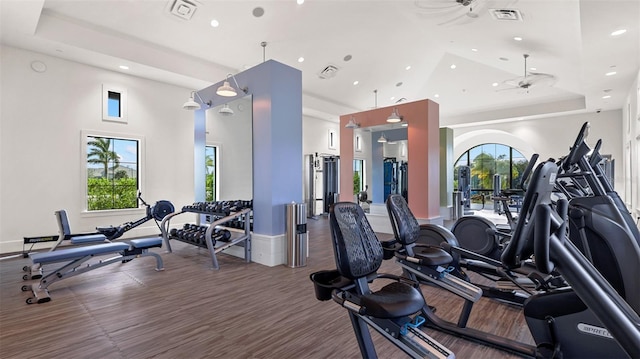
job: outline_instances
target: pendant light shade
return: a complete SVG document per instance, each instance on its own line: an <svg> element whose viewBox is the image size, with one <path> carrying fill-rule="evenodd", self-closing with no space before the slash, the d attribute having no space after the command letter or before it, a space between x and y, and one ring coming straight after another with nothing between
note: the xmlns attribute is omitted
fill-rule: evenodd
<svg viewBox="0 0 640 359"><path fill-rule="evenodd" d="M224 81L223 85L218 88L216 92L216 94L217 94L224 97L232 97L237 95L237 94L236 90L232 87L228 81Z"/></svg>
<svg viewBox="0 0 640 359"><path fill-rule="evenodd" d="M384 134L384 132L377 141L379 143L386 143L388 141Z"/></svg>
<svg viewBox="0 0 640 359"><path fill-rule="evenodd" d="M201 107L199 103L195 102L194 95L195 97L195 91L192 91L190 96L188 100L183 104L183 109L188 110L199 110Z"/></svg>
<svg viewBox="0 0 640 359"><path fill-rule="evenodd" d="M228 104L224 104L224 106L218 111L221 115L226 116L232 116L234 113L234 111L230 108Z"/></svg>
<svg viewBox="0 0 640 359"><path fill-rule="evenodd" d="M359 128L360 126L359 124L355 122L355 117L353 116L352 115L349 121L345 126L345 128L354 129Z"/></svg>
<svg viewBox="0 0 640 359"><path fill-rule="evenodd" d="M396 108L395 107L391 115L387 118L387 122L390 123L397 123L401 121L402 119L399 115Z"/></svg>
<svg viewBox="0 0 640 359"><path fill-rule="evenodd" d="M237 95L238 91L234 87L230 85L229 79L232 78L237 88L241 90L244 94L248 94L248 87L241 88L233 74L227 74L226 80L224 81L222 86L221 86L216 90L216 94L220 96L227 97L232 97Z"/></svg>

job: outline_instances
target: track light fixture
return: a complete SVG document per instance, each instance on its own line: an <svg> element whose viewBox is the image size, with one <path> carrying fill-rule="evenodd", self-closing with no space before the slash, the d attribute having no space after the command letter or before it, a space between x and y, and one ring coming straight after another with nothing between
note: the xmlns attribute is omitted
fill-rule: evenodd
<svg viewBox="0 0 640 359"><path fill-rule="evenodd" d="M248 91L248 87L240 88L240 87L234 75L232 74L228 74L225 81L224 80L223 85L218 88L216 92L217 95L225 97L232 97L237 95L237 92L235 88L231 86L229 82L229 78L232 78L234 80L236 87L243 91L246 95Z"/></svg>
<svg viewBox="0 0 640 359"><path fill-rule="evenodd" d="M384 143L388 142L387 138L385 136L383 132L380 137L377 141L379 143Z"/></svg>
<svg viewBox="0 0 640 359"><path fill-rule="evenodd" d="M345 126L345 128L354 129L359 128L360 126L359 124L355 122L355 117L352 115L349 121Z"/></svg>
<svg viewBox="0 0 640 359"><path fill-rule="evenodd" d="M209 101L205 102L196 91L191 91L190 97L189 98L183 105L183 109L188 110L199 110L202 106L197 102L195 100L196 95L200 101L201 102L209 107L211 107L211 101Z"/></svg>
<svg viewBox="0 0 640 359"><path fill-rule="evenodd" d="M402 119L399 115L396 108L395 107L391 115L387 118L387 122L392 123L397 123L401 121L402 121Z"/></svg>

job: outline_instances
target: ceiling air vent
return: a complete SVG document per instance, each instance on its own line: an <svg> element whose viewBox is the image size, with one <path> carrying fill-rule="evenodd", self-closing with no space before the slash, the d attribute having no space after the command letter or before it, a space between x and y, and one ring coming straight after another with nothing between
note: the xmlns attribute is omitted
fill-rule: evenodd
<svg viewBox="0 0 640 359"><path fill-rule="evenodd" d="M491 9L490 12L492 15L494 19L502 21L522 21L522 15L519 10L513 9Z"/></svg>
<svg viewBox="0 0 640 359"><path fill-rule="evenodd" d="M181 19L186 20L190 20L193 16L197 9L198 3L197 1L189 0L170 0L167 8L170 13L175 16Z"/></svg>
<svg viewBox="0 0 640 359"><path fill-rule="evenodd" d="M339 69L335 66L333 65L329 65L324 68L318 73L319 78L324 79L328 79L332 78L337 74L338 70Z"/></svg>

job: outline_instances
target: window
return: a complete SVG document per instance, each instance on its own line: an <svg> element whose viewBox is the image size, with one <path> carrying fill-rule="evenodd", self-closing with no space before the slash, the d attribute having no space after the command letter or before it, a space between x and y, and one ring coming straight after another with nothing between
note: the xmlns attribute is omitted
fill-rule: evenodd
<svg viewBox="0 0 640 359"><path fill-rule="evenodd" d="M205 151L205 158L206 176L205 185L206 201L213 202L211 201L216 201L217 195L217 184L216 180L217 168L218 153L219 151L217 146L206 146Z"/></svg>
<svg viewBox="0 0 640 359"><path fill-rule="evenodd" d="M362 192L365 188L364 179L365 181L364 164L364 160L360 159L354 159L353 162L353 192L355 194Z"/></svg>
<svg viewBox="0 0 640 359"><path fill-rule="evenodd" d="M471 170L471 180L470 182L472 201L474 196L487 195L493 192L494 186L494 174L500 175L500 189L518 189L524 171L528 164L528 159L522 154L512 147L500 144L491 143L489 144L482 144L472 148L461 155L454 164L454 188L458 188L458 168L461 166L469 166Z"/></svg>
<svg viewBox="0 0 640 359"><path fill-rule="evenodd" d="M109 91L108 92L108 117L121 117L121 94L117 92Z"/></svg>
<svg viewBox="0 0 640 359"><path fill-rule="evenodd" d="M137 195L139 188L139 176L140 140L90 135L86 137L87 198L87 211L94 211L133 208L138 208Z"/></svg>
<svg viewBox="0 0 640 359"><path fill-rule="evenodd" d="M127 90L123 88L112 85L103 84L102 89L103 120L127 123L127 115L126 106Z"/></svg>
<svg viewBox="0 0 640 359"><path fill-rule="evenodd" d="M335 131L333 130L329 130L328 133L328 149L335 150L336 148L337 135Z"/></svg>

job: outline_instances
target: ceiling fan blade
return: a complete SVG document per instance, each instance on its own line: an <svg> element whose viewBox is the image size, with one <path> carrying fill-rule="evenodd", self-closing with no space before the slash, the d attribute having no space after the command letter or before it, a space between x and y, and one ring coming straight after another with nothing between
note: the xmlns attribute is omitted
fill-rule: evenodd
<svg viewBox="0 0 640 359"><path fill-rule="evenodd" d="M439 26L452 24L459 20L467 18L467 14L466 12L462 14L455 17L451 19L437 24Z"/></svg>
<svg viewBox="0 0 640 359"><path fill-rule="evenodd" d="M417 0L413 2L417 8L431 11L436 10L443 10L456 9L462 6L462 5L454 1L450 0L444 0L436 1L432 0L424 1Z"/></svg>

